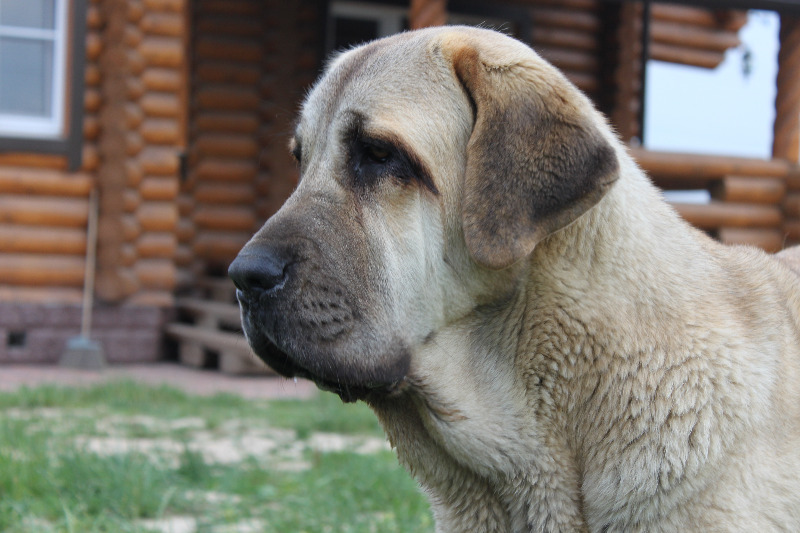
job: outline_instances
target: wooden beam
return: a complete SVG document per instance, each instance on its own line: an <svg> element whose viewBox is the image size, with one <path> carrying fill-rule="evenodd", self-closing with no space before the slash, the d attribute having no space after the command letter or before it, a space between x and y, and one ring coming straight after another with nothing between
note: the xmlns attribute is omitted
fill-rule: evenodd
<svg viewBox="0 0 800 533"><path fill-rule="evenodd" d="M787 160L795 163L799 162L800 150L800 16L781 15L779 63L779 70L777 78L776 115L774 126L773 157Z"/></svg>
<svg viewBox="0 0 800 533"><path fill-rule="evenodd" d="M447 0L411 0L409 15L409 25L411 29L417 29L434 26L441 26L447 23Z"/></svg>

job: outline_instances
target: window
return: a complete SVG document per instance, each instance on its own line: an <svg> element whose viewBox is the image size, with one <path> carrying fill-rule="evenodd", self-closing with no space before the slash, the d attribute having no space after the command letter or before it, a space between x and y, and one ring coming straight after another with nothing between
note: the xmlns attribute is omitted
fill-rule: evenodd
<svg viewBox="0 0 800 533"><path fill-rule="evenodd" d="M0 0L0 150L60 153L67 154L80 148L85 37L85 22L86 14L84 0Z"/></svg>
<svg viewBox="0 0 800 533"><path fill-rule="evenodd" d="M328 53L406 30L409 26L408 21L408 1L397 2L335 1L331 3L328 21L326 49ZM506 6L486 6L479 2L451 0L448 4L449 24L466 24L498 29L526 40L530 37L529 17L523 9Z"/></svg>
<svg viewBox="0 0 800 533"><path fill-rule="evenodd" d="M23 137L37 137L54 138L62 135L64 111L65 47L65 0L0 0L0 132Z"/></svg>

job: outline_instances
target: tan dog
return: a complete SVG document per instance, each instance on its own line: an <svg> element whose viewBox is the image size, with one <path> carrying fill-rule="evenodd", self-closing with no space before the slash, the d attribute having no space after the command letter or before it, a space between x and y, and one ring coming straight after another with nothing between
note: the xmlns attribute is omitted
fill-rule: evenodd
<svg viewBox="0 0 800 533"><path fill-rule="evenodd" d="M256 352L283 375L307 377L348 401L363 399L375 410L401 460L429 496L440 532L536 531L800 531L800 280L783 263L755 249L722 246L684 223L662 199L588 100L555 69L518 41L487 30L449 27L412 32L374 42L337 56L306 100L292 145L303 175L296 192L243 249L229 271L238 287L245 333Z"/></svg>

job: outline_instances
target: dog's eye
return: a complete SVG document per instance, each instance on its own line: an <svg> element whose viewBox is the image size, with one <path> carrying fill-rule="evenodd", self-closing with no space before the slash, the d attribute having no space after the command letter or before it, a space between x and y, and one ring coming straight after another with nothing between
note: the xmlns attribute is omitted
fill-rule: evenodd
<svg viewBox="0 0 800 533"><path fill-rule="evenodd" d="M390 159L391 153L389 150L375 145L365 144L365 153L369 159L376 163L385 163Z"/></svg>
<svg viewBox="0 0 800 533"><path fill-rule="evenodd" d="M301 148L299 144L294 144L291 150L291 154L297 163L299 164L301 163L302 153Z"/></svg>

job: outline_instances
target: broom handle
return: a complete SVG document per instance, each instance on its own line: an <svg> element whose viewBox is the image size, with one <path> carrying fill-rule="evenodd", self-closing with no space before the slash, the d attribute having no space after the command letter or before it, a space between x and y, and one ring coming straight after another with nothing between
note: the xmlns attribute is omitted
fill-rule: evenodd
<svg viewBox="0 0 800 533"><path fill-rule="evenodd" d="M81 336L85 338L89 338L91 327L96 261L97 236L98 216L98 207L97 192L96 188L92 188L89 197L89 205L86 252L86 262L84 276L84 286L82 307L81 330Z"/></svg>

